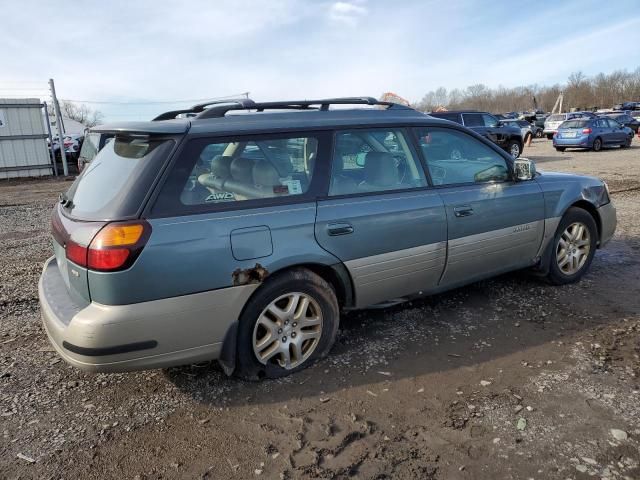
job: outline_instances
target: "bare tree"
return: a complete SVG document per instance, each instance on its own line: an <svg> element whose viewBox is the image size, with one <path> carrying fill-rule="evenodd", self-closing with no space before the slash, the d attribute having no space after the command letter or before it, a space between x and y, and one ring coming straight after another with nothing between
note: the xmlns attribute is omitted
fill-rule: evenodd
<svg viewBox="0 0 640 480"><path fill-rule="evenodd" d="M61 101L60 107L63 115L88 127L92 127L101 123L103 116L102 112L90 108L83 104L79 105L69 101Z"/></svg>
<svg viewBox="0 0 640 480"><path fill-rule="evenodd" d="M620 70L607 74L601 73L591 78L579 71L571 74L564 85L541 86L533 85L510 88L499 86L493 89L481 84L470 86L463 90L455 89L448 92L444 87L428 92L415 107L423 111L431 111L441 105L449 109L473 109L497 112L534 110L533 100L535 96L538 108L547 111L551 110L560 92L564 92L566 108L590 109L597 108L608 108L625 101L640 101L640 66L632 72Z"/></svg>

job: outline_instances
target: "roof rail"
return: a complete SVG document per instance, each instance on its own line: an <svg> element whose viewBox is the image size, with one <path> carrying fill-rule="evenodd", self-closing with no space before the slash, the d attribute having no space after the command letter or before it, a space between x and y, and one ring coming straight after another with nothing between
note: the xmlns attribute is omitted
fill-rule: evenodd
<svg viewBox="0 0 640 480"><path fill-rule="evenodd" d="M240 102L215 105L202 111L197 117L198 119L215 118L224 117L227 112L234 110L242 110L249 109L261 112L268 110L288 109L295 110L316 110L325 111L329 109L330 105L369 105L386 106L389 108L407 110L412 110L410 107L386 101L380 101L372 97L344 97L342 98L335 98L315 100L287 101L263 102L258 103L254 102Z"/></svg>
<svg viewBox="0 0 640 480"><path fill-rule="evenodd" d="M162 113L153 119L153 121L159 121L172 119L176 118L179 114L192 113L200 113L206 110L204 108L212 105L218 105L225 104L237 106L241 105L245 108L252 108L249 106L255 103L252 100L247 98L238 98L234 99L216 100L198 104L186 109L175 110Z"/></svg>

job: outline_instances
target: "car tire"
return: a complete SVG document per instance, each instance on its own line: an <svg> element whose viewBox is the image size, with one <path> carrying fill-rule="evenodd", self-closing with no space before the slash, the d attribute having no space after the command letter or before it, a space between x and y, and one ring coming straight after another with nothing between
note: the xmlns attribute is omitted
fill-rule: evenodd
<svg viewBox="0 0 640 480"><path fill-rule="evenodd" d="M598 232L596 222L589 212L577 207L571 207L567 211L560 222L550 246L551 250L549 257L549 267L547 277L548 281L555 285L563 285L579 281L588 270L595 254L597 244ZM584 230L576 230L580 226Z"/></svg>
<svg viewBox="0 0 640 480"><path fill-rule="evenodd" d="M622 149L623 148L627 148L631 147L633 136L633 135L629 136L628 136L624 143L620 145Z"/></svg>
<svg viewBox="0 0 640 480"><path fill-rule="evenodd" d="M594 139L592 146L592 150L595 152L597 152L601 150L602 148L602 141L599 136L598 138Z"/></svg>
<svg viewBox="0 0 640 480"><path fill-rule="evenodd" d="M251 298L241 314L238 327L235 374L246 380L259 380L263 378L278 378L294 373L307 367L328 354L336 338L339 324L339 308L336 295L331 285L318 275L304 268L298 268L281 273L267 279ZM296 322L304 315L307 320Z"/></svg>
<svg viewBox="0 0 640 480"><path fill-rule="evenodd" d="M552 140L553 138L553 134L547 134L546 136L548 140Z"/></svg>
<svg viewBox="0 0 640 480"><path fill-rule="evenodd" d="M542 138L543 136L543 132L540 130L539 129L536 133L535 137L538 138Z"/></svg>
<svg viewBox="0 0 640 480"><path fill-rule="evenodd" d="M519 141L515 140L510 140L507 145L507 149L506 147L507 152L511 154L514 158L518 158L520 155L522 151L522 146Z"/></svg>
<svg viewBox="0 0 640 480"><path fill-rule="evenodd" d="M566 149L566 147L555 147L556 151L560 152L564 152Z"/></svg>

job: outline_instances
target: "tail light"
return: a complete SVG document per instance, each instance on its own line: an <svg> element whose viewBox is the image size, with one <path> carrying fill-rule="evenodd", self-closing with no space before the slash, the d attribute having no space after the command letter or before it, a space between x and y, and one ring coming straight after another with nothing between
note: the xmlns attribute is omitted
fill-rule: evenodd
<svg viewBox="0 0 640 480"><path fill-rule="evenodd" d="M151 227L147 222L118 223L111 223L104 226L91 241L88 247L77 243L69 239L66 244L66 255L69 260L88 269L100 271L114 271L126 269L133 263L142 250L148 239L151 232Z"/></svg>
<svg viewBox="0 0 640 480"><path fill-rule="evenodd" d="M590 134L592 133L592 129L590 128L584 128L582 131L583 134Z"/></svg>

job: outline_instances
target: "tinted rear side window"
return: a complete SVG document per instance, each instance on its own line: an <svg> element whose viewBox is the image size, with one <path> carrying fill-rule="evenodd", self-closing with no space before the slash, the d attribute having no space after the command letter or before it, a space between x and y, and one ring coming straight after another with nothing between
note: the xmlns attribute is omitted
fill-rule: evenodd
<svg viewBox="0 0 640 480"><path fill-rule="evenodd" d="M297 133L265 136L259 135L230 138L193 139L186 146L169 173L153 208L153 215L176 215L232 208L251 208L289 202L309 198L313 186L318 184L315 173L318 160L326 146L325 133Z"/></svg>
<svg viewBox="0 0 640 480"><path fill-rule="evenodd" d="M563 114L553 114L555 115L550 115L547 119L548 121L553 122L564 121L565 119L565 115Z"/></svg>
<svg viewBox="0 0 640 480"><path fill-rule="evenodd" d="M455 113L451 113L435 112L437 113L432 113L431 115L437 118L453 121L457 123L461 123L460 116L459 114Z"/></svg>
<svg viewBox="0 0 640 480"><path fill-rule="evenodd" d="M76 180L65 195L65 212L74 217L85 220L109 220L130 218L136 215L153 182L172 149L175 141L166 139L160 139L147 136L117 136L114 140L105 145Z"/></svg>

